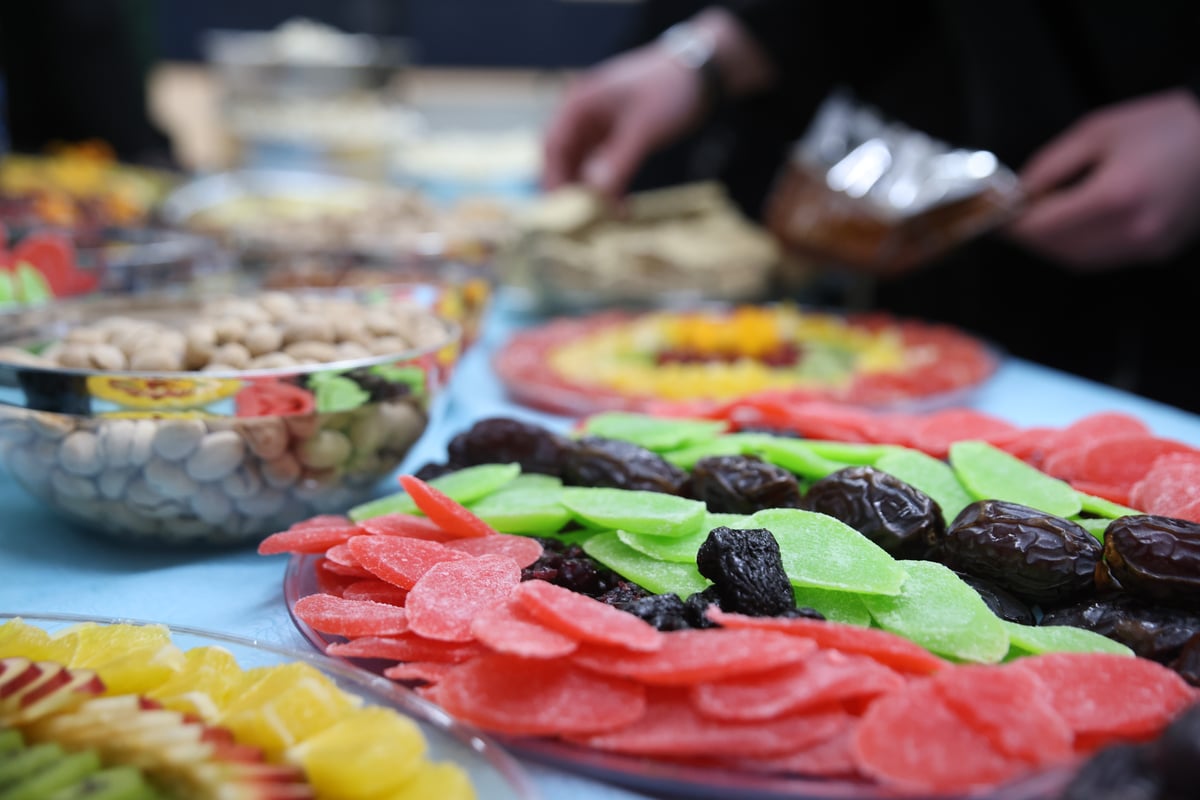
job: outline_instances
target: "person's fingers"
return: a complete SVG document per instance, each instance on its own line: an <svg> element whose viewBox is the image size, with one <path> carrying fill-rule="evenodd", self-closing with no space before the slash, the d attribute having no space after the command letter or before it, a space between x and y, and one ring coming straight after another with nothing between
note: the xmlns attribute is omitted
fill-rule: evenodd
<svg viewBox="0 0 1200 800"><path fill-rule="evenodd" d="M647 157L655 143L649 119L642 115L628 115L619 121L609 137L583 164L582 177L584 182L610 199L616 199L623 195L637 170Z"/></svg>
<svg viewBox="0 0 1200 800"><path fill-rule="evenodd" d="M1105 172L1074 186L1044 195L1033 203L1007 230L1010 236L1035 250L1063 262L1079 266L1100 266L1119 263L1131 255L1124 231L1128 212L1121 200L1116 181Z"/></svg>
<svg viewBox="0 0 1200 800"><path fill-rule="evenodd" d="M1019 175L1022 188L1027 195L1035 198L1077 178L1097 161L1103 147L1101 126L1093 121L1084 121L1054 139L1034 154L1021 170Z"/></svg>

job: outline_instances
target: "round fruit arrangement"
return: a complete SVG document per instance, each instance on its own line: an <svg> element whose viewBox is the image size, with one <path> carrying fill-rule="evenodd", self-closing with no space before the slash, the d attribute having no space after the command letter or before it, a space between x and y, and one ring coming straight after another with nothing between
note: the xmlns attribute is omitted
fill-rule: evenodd
<svg viewBox="0 0 1200 800"><path fill-rule="evenodd" d="M801 309L791 305L747 306L687 311L664 310L637 314L617 311L576 318L562 318L516 333L497 355L495 367L505 387L518 401L552 411L578 415L604 410L648 410L657 402L693 400L726 401L763 392L783 393L792 398L831 400L865 406L940 403L982 383L996 368L995 354L982 342L952 327L874 314L849 316Z"/></svg>

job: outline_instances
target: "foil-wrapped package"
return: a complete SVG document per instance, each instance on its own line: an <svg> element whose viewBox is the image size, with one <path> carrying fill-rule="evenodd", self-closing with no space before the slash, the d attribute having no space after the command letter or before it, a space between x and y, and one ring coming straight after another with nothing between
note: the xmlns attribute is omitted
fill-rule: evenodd
<svg viewBox="0 0 1200 800"><path fill-rule="evenodd" d="M1021 200L1016 175L989 151L960 149L881 116L875 109L860 105L845 93L835 93L823 104L806 134L797 142L766 206L766 224L786 245L797 252L820 261L865 268L879 274L895 273L927 261L1011 218Z"/></svg>

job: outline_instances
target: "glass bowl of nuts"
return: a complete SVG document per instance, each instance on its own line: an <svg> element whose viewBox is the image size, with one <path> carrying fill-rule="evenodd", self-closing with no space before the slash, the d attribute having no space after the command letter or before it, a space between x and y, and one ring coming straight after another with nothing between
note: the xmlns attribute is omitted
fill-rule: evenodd
<svg viewBox="0 0 1200 800"><path fill-rule="evenodd" d="M461 327L435 311L427 286L413 285L406 291L264 291L237 296L166 293L91 297L45 307L35 324L0 340L0 462L28 492L80 525L117 538L174 545L249 543L315 514L340 513L372 496L381 480L394 472L425 430L461 352Z"/></svg>

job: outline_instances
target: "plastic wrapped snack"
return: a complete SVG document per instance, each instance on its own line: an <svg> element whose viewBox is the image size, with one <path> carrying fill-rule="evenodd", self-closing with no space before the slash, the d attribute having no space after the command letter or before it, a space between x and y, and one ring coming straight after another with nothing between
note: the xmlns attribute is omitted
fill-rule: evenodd
<svg viewBox="0 0 1200 800"><path fill-rule="evenodd" d="M1016 175L990 152L957 148L887 119L838 92L823 105L806 135L797 143L769 201L766 216L767 225L788 247L813 258L885 273L901 270L932 258L1008 220L1021 201Z"/></svg>

